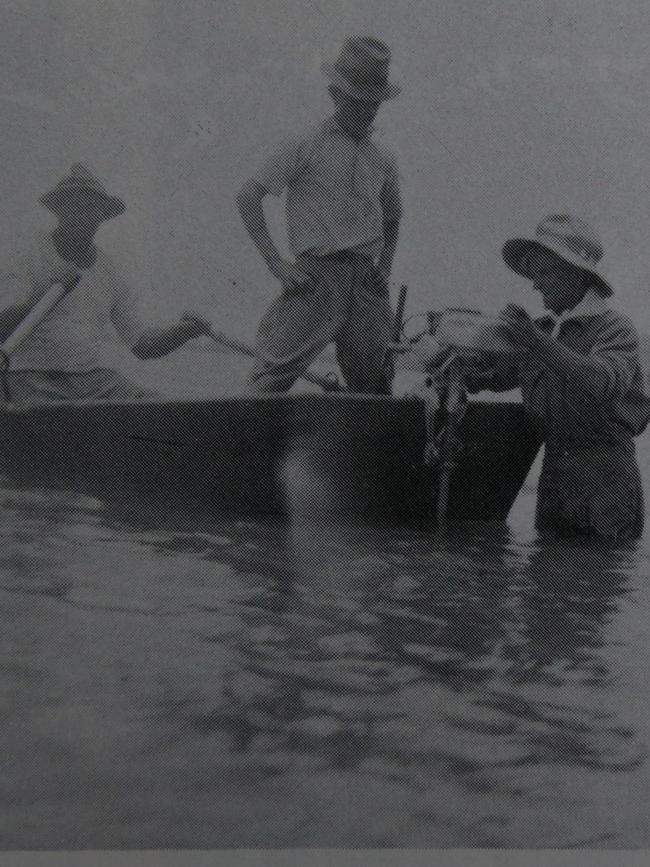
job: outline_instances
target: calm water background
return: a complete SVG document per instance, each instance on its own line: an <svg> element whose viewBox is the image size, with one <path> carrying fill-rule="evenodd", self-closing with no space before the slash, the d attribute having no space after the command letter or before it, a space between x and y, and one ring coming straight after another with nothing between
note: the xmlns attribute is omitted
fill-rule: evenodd
<svg viewBox="0 0 650 867"><path fill-rule="evenodd" d="M444 541L414 530L314 525L297 513L290 524L201 519L134 508L128 515L74 494L0 490L0 730L4 752L0 788L0 848L457 847L648 847L650 677L648 673L650 530L638 545L619 549L541 543L532 528L535 470L505 526L474 525L452 528ZM647 487L650 491L650 439L638 442ZM196 372L192 380L198 392L206 385Z"/></svg>

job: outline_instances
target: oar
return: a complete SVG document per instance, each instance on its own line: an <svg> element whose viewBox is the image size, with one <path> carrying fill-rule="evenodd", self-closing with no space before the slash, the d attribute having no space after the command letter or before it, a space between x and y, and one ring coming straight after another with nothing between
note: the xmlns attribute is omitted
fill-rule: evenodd
<svg viewBox="0 0 650 867"><path fill-rule="evenodd" d="M215 342L255 359L260 358L259 354L254 348L247 344L223 334L222 332L211 329L207 335ZM334 373L324 376L307 371L299 377L306 381L319 386L326 392L340 392L345 390Z"/></svg>
<svg viewBox="0 0 650 867"><path fill-rule="evenodd" d="M64 284L54 283L32 308L27 313L13 331L0 346L0 382L3 398L6 403L11 403L11 395L7 374L9 368L11 355L67 293L73 290L79 281L79 277Z"/></svg>
<svg viewBox="0 0 650 867"><path fill-rule="evenodd" d="M19 346L68 292L76 286L76 282L72 281L66 285L59 283L54 283L48 290L30 310L13 331L0 346L0 357L6 361Z"/></svg>

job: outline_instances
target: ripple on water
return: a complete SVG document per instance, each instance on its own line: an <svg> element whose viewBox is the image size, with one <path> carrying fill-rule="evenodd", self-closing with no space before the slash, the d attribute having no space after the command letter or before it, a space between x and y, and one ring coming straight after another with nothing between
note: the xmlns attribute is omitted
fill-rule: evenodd
<svg viewBox="0 0 650 867"><path fill-rule="evenodd" d="M364 657L376 655L380 649L376 642L367 636L357 632L351 632L349 633L334 633L322 636L318 638L317 643L318 648L325 653L332 656L364 656Z"/></svg>
<svg viewBox="0 0 650 867"><path fill-rule="evenodd" d="M505 735L513 733L517 727L517 723L511 716L506 713L477 704L468 702L456 713L445 714L447 720L453 727L484 734Z"/></svg>
<svg viewBox="0 0 650 867"><path fill-rule="evenodd" d="M8 804L29 804L11 819L14 828L29 814L44 816L51 838L85 813L79 791L128 790L135 825L105 816L87 831L91 843L111 834L129 846L186 839L191 845L260 845L531 846L579 845L581 841L648 841L644 793L648 792L645 724L648 692L637 662L645 651L645 578L634 572L635 594L630 596L614 562L585 561L593 574L567 585L566 573L575 573L575 556L506 538L504 531L470 530L434 544L429 536L411 531L299 530L266 523L217 521L192 529L190 518L153 529L105 522L101 513L44 497L8 505L12 525L3 527L0 584L3 589L2 649L8 661L0 673L9 718L0 721L31 761L2 775L0 795ZM65 811L44 805L40 792L54 792L61 781L48 766L48 753L66 719L76 720L56 772L67 783ZM636 685L635 726L625 719L631 681ZM304 558L295 548L313 534ZM21 598L32 592L54 597L43 600ZM620 569L637 569L628 553Z"/></svg>

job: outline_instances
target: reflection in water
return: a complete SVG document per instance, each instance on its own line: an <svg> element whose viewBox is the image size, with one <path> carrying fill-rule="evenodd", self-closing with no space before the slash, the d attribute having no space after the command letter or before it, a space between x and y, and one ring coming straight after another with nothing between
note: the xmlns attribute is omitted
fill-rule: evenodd
<svg viewBox="0 0 650 867"><path fill-rule="evenodd" d="M533 678L555 683L562 677L593 679L594 686L602 683L608 674L606 666L598 651L605 645L605 630L617 611L620 598L627 590L632 557L623 549L614 549L603 546L585 547L558 545L554 547L538 547L533 550L522 574L518 595L522 628L515 672L521 679Z"/></svg>
<svg viewBox="0 0 650 867"><path fill-rule="evenodd" d="M466 526L435 542L426 534L403 529L314 524L297 509L292 524L227 522L201 524L191 517L140 516L139 525L104 513L95 501L4 492L0 600L5 655L0 675L5 711L1 724L10 760L0 786L7 821L0 844L9 847L452 846L646 846L648 679L635 662L645 654L645 560L636 548L612 550L521 542L505 528ZM632 714L632 691L641 706Z"/></svg>

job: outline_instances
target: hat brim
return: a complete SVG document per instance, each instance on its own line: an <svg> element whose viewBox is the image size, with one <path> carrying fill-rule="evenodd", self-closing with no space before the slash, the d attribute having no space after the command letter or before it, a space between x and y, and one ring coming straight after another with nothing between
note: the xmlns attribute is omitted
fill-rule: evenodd
<svg viewBox="0 0 650 867"><path fill-rule="evenodd" d="M371 102L381 102L393 99L401 93L401 88L396 82L389 82L384 85L378 86L369 85L364 87L359 87L355 85L342 75L333 62L326 61L321 66L324 75L330 80L331 84L356 99Z"/></svg>
<svg viewBox="0 0 650 867"><path fill-rule="evenodd" d="M586 272L594 279L603 295L610 296L614 294L613 288L597 269L590 267L578 256L561 248L556 248L553 244L542 243L534 239L514 238L506 242L502 249L502 255L505 262L511 270L530 280L534 279L531 261L535 254L549 252L566 262Z"/></svg>
<svg viewBox="0 0 650 867"><path fill-rule="evenodd" d="M103 219L107 220L118 216L126 210L126 205L120 198L96 193L91 190L66 190L54 189L40 197L39 202L51 211L58 215L65 206L79 199L92 199L101 204L103 209Z"/></svg>

